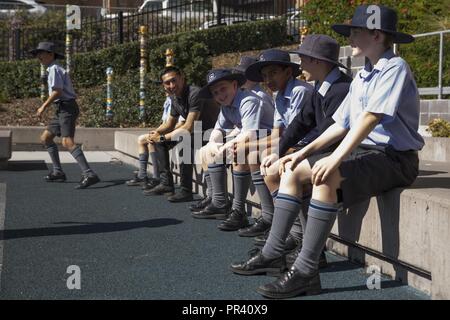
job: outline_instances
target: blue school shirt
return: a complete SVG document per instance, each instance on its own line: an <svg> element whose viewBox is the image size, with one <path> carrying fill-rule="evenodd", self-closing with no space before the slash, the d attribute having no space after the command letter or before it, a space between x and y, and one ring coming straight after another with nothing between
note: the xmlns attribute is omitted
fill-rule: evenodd
<svg viewBox="0 0 450 320"><path fill-rule="evenodd" d="M76 95L73 88L71 80L68 74L65 69L60 66L54 61L47 68L48 77L47 78L49 95L56 89L61 89L62 91L61 95L55 100L55 102L73 100L71 99L76 99Z"/></svg>
<svg viewBox="0 0 450 320"><path fill-rule="evenodd" d="M292 121L299 112L306 104L311 103L313 88L310 84L304 82L297 79L291 78L288 82L284 91L285 92L278 92L275 99L275 111L273 128L287 128Z"/></svg>
<svg viewBox="0 0 450 320"><path fill-rule="evenodd" d="M259 84L256 84L251 91L256 94L262 99L264 104L263 106L263 110L260 121L261 127L267 128L272 128L274 120L274 116L275 108L273 98L264 91Z"/></svg>
<svg viewBox="0 0 450 320"><path fill-rule="evenodd" d="M242 132L249 130L256 130L260 128L266 129L270 129L271 126L267 127L260 123L261 116L265 105L260 97L254 93L247 90L238 90L236 95L231 105L229 106L221 106L221 110L216 123L215 128L227 131L236 127Z"/></svg>
<svg viewBox="0 0 450 320"><path fill-rule="evenodd" d="M396 56L391 49L385 52L375 66L368 63L365 68L358 72L352 83L348 94L333 116L334 121L344 128L349 129L354 125L363 111L367 112L383 114L380 122L362 143L370 145L391 146L397 151L419 150L424 146L424 140L418 132L420 109L420 104L418 90L412 73L407 63L401 58Z"/></svg>

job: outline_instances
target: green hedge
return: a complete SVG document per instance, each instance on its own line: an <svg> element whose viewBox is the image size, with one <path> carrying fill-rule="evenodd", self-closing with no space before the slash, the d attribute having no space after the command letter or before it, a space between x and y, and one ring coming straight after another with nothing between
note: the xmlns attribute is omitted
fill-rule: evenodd
<svg viewBox="0 0 450 320"><path fill-rule="evenodd" d="M139 120L139 110L137 97L139 96L139 70L132 70L123 75L114 77L112 88L113 103L112 108L115 116L111 119L105 118L106 106L106 85L90 88L84 91L79 103L81 110L81 115L79 119L79 125L87 127L136 127L141 126L145 123L146 126L156 126L161 122L162 106L165 99L164 93L161 85L153 82L147 77L146 96L146 112L144 122Z"/></svg>
<svg viewBox="0 0 450 320"><path fill-rule="evenodd" d="M432 1L416 0L373 0L369 3L377 4L382 4L393 8L397 11L399 20L398 25L398 30L412 34L416 34L446 29L450 28L448 21L449 11L448 0L436 0ZM348 45L348 39L340 36L331 29L331 25L335 23L341 23L351 19L356 6L362 3L368 3L370 1L354 0L308 0L304 8L304 17L307 21L312 33L320 33L327 34L339 40L342 45ZM417 83L419 87L428 87L437 86L438 82L438 70L439 36L417 39L413 44L403 45L400 46L400 55L405 58L410 65L416 78ZM445 86L450 86L450 59L447 54L444 61L444 75L443 82ZM450 52L450 35L446 35L444 52Z"/></svg>
<svg viewBox="0 0 450 320"><path fill-rule="evenodd" d="M160 37L149 41L149 64L147 78L146 97L146 114L145 121L146 125L157 125L160 121L162 104L164 100L164 96L161 85L155 83L165 63L165 48L172 48L175 53L175 64L183 69L189 83L200 85L204 84L207 71L211 68L211 57L222 53L262 49L281 45L286 43L286 23L284 19L274 19L205 30ZM94 52L74 55L72 79L78 93L82 92L80 102L82 113L80 120L81 125L89 127L128 127L137 126L142 124L138 117L139 75L139 46L138 42L134 42L108 48ZM0 63L0 73L3 79L0 83L0 99L31 97L39 96L39 63L35 60L26 60L9 63ZM105 118L106 76L105 71L108 66L114 69L113 100L115 116L111 121Z"/></svg>
<svg viewBox="0 0 450 320"><path fill-rule="evenodd" d="M235 25L227 27L223 27L159 37L149 41L149 71L154 76L164 63L164 50L168 47L174 47L177 64L186 71L189 80L200 85L210 65L205 62L208 57L222 53L260 49L281 45L286 42L286 24L284 18L265 21L261 21ZM112 67L117 76L124 74L129 70L139 68L139 46L138 42L127 43L89 53L75 54L73 60L73 72L72 79L76 88L82 88L104 84L106 78L105 71L107 67ZM18 98L38 96L39 86L39 66L37 60L28 60L15 62L0 62L0 72L2 79L0 86L0 92L11 98Z"/></svg>

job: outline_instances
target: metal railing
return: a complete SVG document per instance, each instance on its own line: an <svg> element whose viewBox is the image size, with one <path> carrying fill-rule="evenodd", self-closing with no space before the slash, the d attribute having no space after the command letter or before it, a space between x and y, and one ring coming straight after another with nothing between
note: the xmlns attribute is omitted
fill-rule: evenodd
<svg viewBox="0 0 450 320"><path fill-rule="evenodd" d="M440 39L439 50L439 55L438 78L438 87L423 88L419 88L419 95L437 95L438 99L442 99L442 97L445 93L445 95L450 94L450 87L443 87L443 69L444 47L444 34L450 33L450 30L442 30L444 31L439 31L413 35L416 38L426 37L439 35Z"/></svg>
<svg viewBox="0 0 450 320"><path fill-rule="evenodd" d="M246 5L239 4L235 1L223 0L216 0L215 5L210 1L181 1L167 8L149 10L141 12L134 11L116 12L100 17L86 17L82 19L81 29L73 33L73 53L84 52L110 47L114 45L137 40L139 25L146 25L148 29L148 35L150 39L160 35L203 29L258 20L271 19L281 16L287 16L289 35L295 39L298 35L298 30L302 22L299 15L291 19L295 14L295 0L260 0L238 1ZM52 40L63 47L65 36L65 25L48 26L44 29L34 29L17 26L11 28L8 32L0 33L0 60L18 60L31 57L26 53L43 40Z"/></svg>

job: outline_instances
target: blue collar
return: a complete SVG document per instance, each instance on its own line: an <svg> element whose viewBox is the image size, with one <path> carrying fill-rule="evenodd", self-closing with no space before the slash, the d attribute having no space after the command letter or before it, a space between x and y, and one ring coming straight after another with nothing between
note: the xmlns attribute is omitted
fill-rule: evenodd
<svg viewBox="0 0 450 320"><path fill-rule="evenodd" d="M320 86L321 87L317 90L319 94L324 98L326 94L330 88L333 84L335 82L341 77L341 73L339 67L336 66L336 67L331 70L326 77L322 84L318 83L316 84L316 88L319 84Z"/></svg>
<svg viewBox="0 0 450 320"><path fill-rule="evenodd" d="M296 80L293 78L291 78L287 83L284 91L283 94L277 94L277 99L279 95L280 96L284 96L284 98L289 99L291 99L292 91L293 89L296 85Z"/></svg>
<svg viewBox="0 0 450 320"><path fill-rule="evenodd" d="M236 94L230 107L233 107L239 109L242 100L245 96L245 90L242 90L238 89Z"/></svg>
<svg viewBox="0 0 450 320"><path fill-rule="evenodd" d="M56 65L56 61L54 59L47 67L46 71L48 72L51 67L55 65Z"/></svg>
<svg viewBox="0 0 450 320"><path fill-rule="evenodd" d="M370 75L376 71L381 71L386 65L390 59L396 56L393 51L392 48L391 48L386 51L383 54L375 65L376 66L372 66L371 62L369 61L361 72L360 77L365 80L370 80Z"/></svg>
<svg viewBox="0 0 450 320"><path fill-rule="evenodd" d="M260 85L258 84L260 83L256 83L254 87L253 86L252 91L258 92L263 91Z"/></svg>

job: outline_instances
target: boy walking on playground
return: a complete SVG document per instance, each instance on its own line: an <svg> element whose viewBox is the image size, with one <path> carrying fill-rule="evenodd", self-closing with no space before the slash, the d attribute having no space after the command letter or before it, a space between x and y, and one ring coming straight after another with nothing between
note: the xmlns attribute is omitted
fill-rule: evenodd
<svg viewBox="0 0 450 320"><path fill-rule="evenodd" d="M58 148L54 141L55 136L61 137L63 146L67 149L76 160L82 171L82 178L76 189L84 189L100 181L97 175L90 167L80 146L76 145L74 141L76 120L79 114L79 108L76 101L76 95L74 91L70 77L66 70L56 63L56 59L64 59L64 56L56 51L55 44L51 42L40 42L37 48L29 52L37 57L40 62L47 67L48 76L47 80L48 84L49 96L37 111L37 115L39 118L52 103L55 105L55 115L41 136L41 140L45 145L50 156L53 166L53 170L44 178L48 182L65 182L66 176L62 169Z"/></svg>

